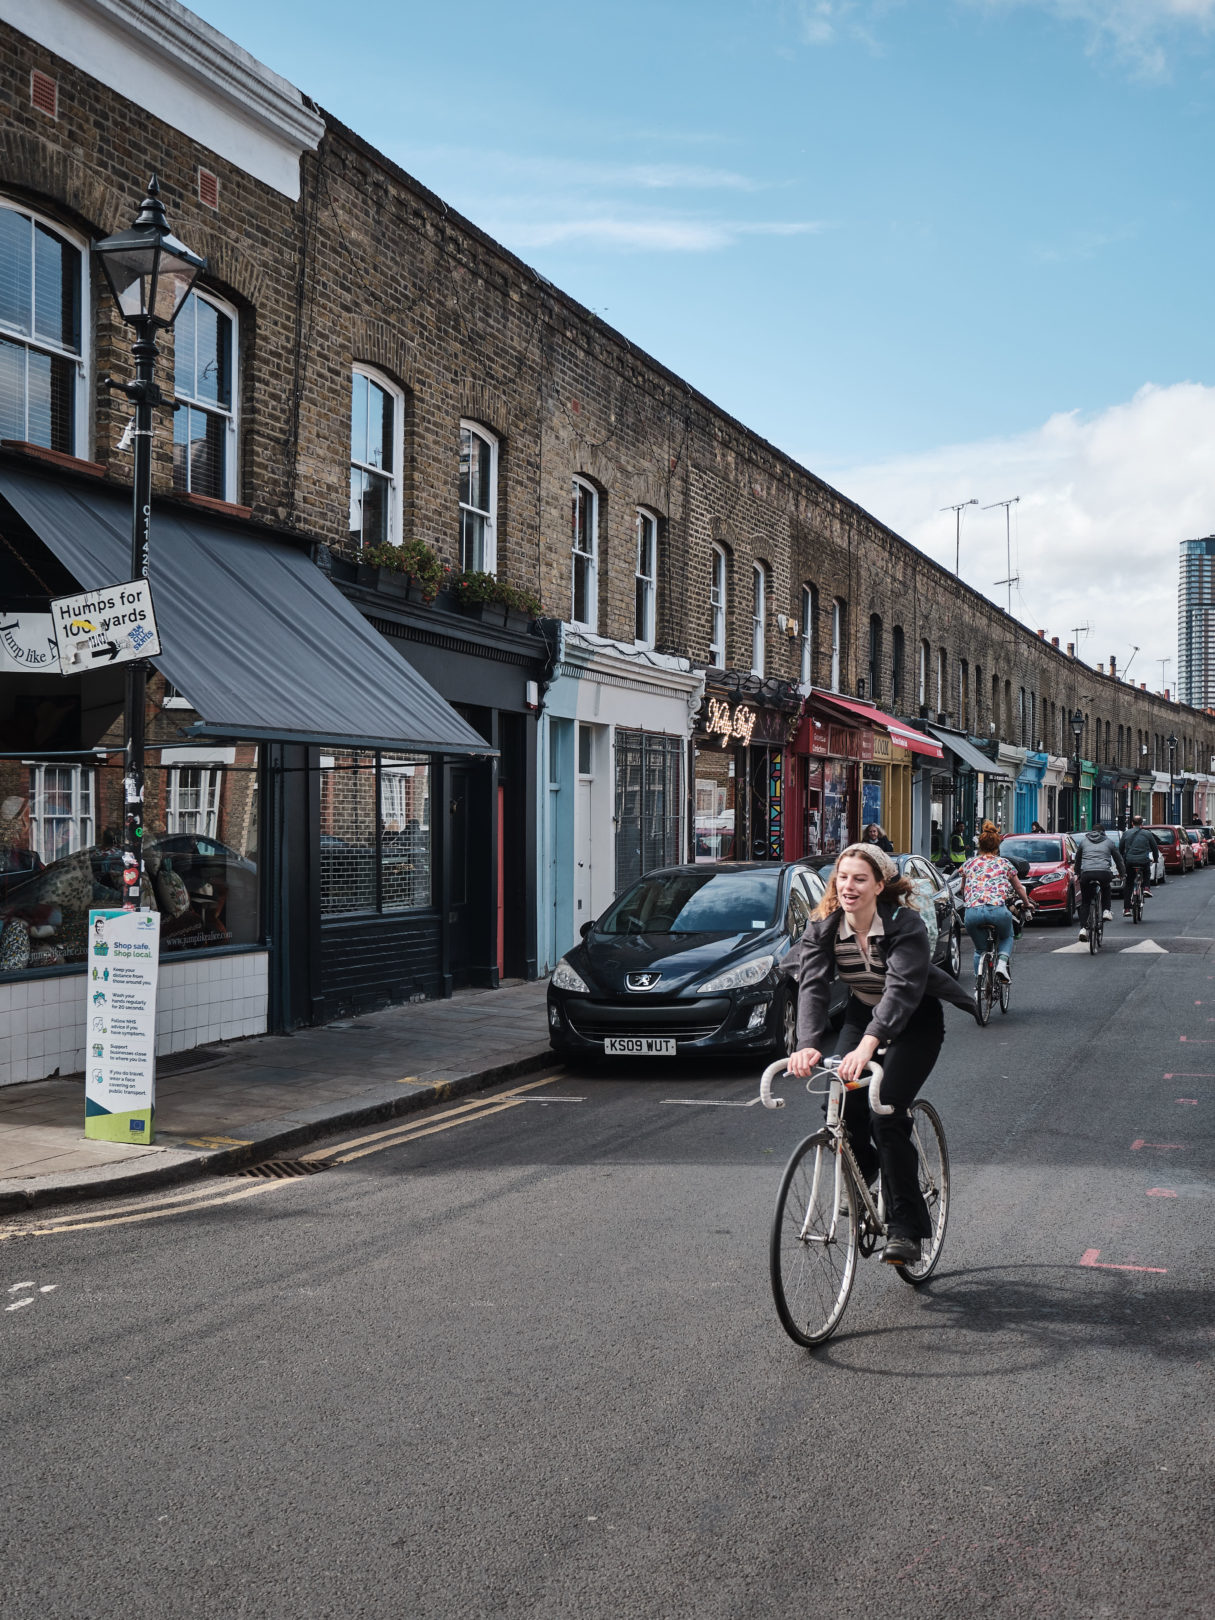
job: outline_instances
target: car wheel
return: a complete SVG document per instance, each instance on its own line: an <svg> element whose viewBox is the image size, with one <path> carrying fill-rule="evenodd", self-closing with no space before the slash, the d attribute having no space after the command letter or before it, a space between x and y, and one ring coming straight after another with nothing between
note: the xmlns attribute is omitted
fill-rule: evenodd
<svg viewBox="0 0 1215 1620"><path fill-rule="evenodd" d="M955 979L959 979L962 959L961 930L955 927L951 934L947 958L944 964L945 970Z"/></svg>
<svg viewBox="0 0 1215 1620"><path fill-rule="evenodd" d="M786 1056L790 1056L797 1048L797 994L795 989L789 988L782 997L780 1019L780 1051Z"/></svg>
<svg viewBox="0 0 1215 1620"><path fill-rule="evenodd" d="M1063 927L1068 930L1074 926L1076 918L1075 898L1072 890L1069 885L1064 910L1060 920Z"/></svg>

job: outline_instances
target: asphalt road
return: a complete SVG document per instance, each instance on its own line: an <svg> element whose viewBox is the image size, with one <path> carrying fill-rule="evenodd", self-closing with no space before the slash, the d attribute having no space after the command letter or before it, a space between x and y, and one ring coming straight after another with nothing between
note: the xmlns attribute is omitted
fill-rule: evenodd
<svg viewBox="0 0 1215 1620"><path fill-rule="evenodd" d="M1012 1012L983 1031L949 1008L947 1046L929 1087L950 1138L954 1201L943 1262L919 1292L873 1260L864 1263L841 1331L817 1353L796 1348L777 1325L765 1272L769 1219L783 1160L818 1117L796 1086L779 1114L754 1106L755 1076L660 1065L515 1087L369 1133L326 1173L274 1184L237 1179L1 1225L0 1263L4 1316L2 1577L9 1620L220 1616L857 1617L1201 1617L1212 1612L1212 1118L1215 1113L1215 872L1172 881L1151 900L1143 929L1111 924L1103 956L1055 952L1076 936L1035 927L1017 952ZM1169 954L1118 953L1151 937Z"/></svg>

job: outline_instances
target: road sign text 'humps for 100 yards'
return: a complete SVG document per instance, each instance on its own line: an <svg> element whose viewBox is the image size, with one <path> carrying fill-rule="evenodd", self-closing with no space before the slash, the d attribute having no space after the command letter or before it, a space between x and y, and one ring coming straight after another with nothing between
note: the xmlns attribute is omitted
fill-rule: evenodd
<svg viewBox="0 0 1215 1620"><path fill-rule="evenodd" d="M62 673L75 673L159 654L161 650L148 580L138 580L54 600L50 606Z"/></svg>

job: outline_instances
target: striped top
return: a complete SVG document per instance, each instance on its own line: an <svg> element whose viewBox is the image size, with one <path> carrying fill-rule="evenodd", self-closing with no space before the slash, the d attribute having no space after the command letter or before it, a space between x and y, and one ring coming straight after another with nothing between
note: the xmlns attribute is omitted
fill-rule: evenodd
<svg viewBox="0 0 1215 1620"><path fill-rule="evenodd" d="M846 913L842 917L834 942L834 957L838 977L863 1004L870 1007L877 1007L885 988L885 968L879 954L868 955L864 949ZM884 936L885 932L880 915L875 911L865 944L870 945L875 937Z"/></svg>

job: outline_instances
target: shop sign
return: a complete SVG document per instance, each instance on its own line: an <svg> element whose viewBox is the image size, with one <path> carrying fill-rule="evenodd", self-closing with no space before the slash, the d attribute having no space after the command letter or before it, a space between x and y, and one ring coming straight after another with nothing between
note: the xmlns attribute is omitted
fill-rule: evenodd
<svg viewBox="0 0 1215 1620"><path fill-rule="evenodd" d="M153 1140L156 1010L159 959L160 912L119 910L90 910L89 919L86 988L86 1138L146 1144Z"/></svg>
<svg viewBox="0 0 1215 1620"><path fill-rule="evenodd" d="M828 750L828 726L824 721L815 716L811 716L810 754L827 756Z"/></svg>
<svg viewBox="0 0 1215 1620"><path fill-rule="evenodd" d="M51 601L51 614L62 673L69 674L159 655L161 648L153 609L150 582L144 578Z"/></svg>
<svg viewBox="0 0 1215 1620"><path fill-rule="evenodd" d="M875 761L890 762L893 756L891 739L887 733L871 734L871 756Z"/></svg>
<svg viewBox="0 0 1215 1620"><path fill-rule="evenodd" d="M747 705L739 704L732 711L726 699L710 698L707 705L707 716L703 730L710 736L719 737L724 748L733 740L749 746L757 718L757 710Z"/></svg>
<svg viewBox="0 0 1215 1620"><path fill-rule="evenodd" d="M38 613L12 613L0 610L0 671L8 673L59 673L59 656L56 646L51 615Z"/></svg>

